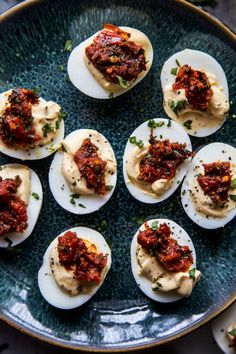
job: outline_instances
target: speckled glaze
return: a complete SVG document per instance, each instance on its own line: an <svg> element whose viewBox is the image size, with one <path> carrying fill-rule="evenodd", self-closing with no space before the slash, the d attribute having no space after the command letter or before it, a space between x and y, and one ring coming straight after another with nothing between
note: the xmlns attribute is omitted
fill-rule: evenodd
<svg viewBox="0 0 236 354"><path fill-rule="evenodd" d="M112 0L108 1L96 0L52 0L48 1L33 1L26 7L3 20L1 26L0 92L19 86L40 88L42 96L58 102L68 114L66 121L66 135L75 129L84 128L96 129L106 136L112 145L118 161L118 185L110 201L99 212L86 216L73 215L62 209L53 198L48 185L48 171L52 158L25 163L37 172L43 184L44 196L43 208L34 232L25 242L14 250L0 251L0 318L37 338L63 346L87 350L120 350L137 349L163 343L190 331L206 321L232 302L235 295L236 273L232 270L236 255L234 238L236 222L232 222L222 229L210 232L202 229L189 220L182 209L179 196L180 188L167 200L157 205L144 205L133 198L126 189L122 176L122 157L127 138L136 127L149 118L165 116L162 106L162 95L160 81L160 71L164 62L170 55L187 47L206 51L221 63L228 79L231 100L236 94L235 41L232 36L207 18L178 2L168 0L144 1ZM138 85L126 94L116 99L103 102L84 96L68 81L66 67L69 53L64 50L66 39L72 39L74 46L100 29L104 21L140 29L149 36L154 48L154 63L148 76ZM129 254L130 244L134 234L145 218L157 218L171 218L187 230L195 245L198 266L204 275L191 297L171 305L158 304L145 297L136 285L131 272ZM111 269L101 289L89 303L76 310L66 312L55 309L46 303L38 291L37 274L45 251L52 239L63 231L77 225L94 228L101 232L112 246L113 262ZM190 138L195 149L209 142L220 141L234 145L236 141L236 121L232 118L234 106L230 116L219 132L205 139ZM14 162L12 158L0 154L0 164Z"/></svg>

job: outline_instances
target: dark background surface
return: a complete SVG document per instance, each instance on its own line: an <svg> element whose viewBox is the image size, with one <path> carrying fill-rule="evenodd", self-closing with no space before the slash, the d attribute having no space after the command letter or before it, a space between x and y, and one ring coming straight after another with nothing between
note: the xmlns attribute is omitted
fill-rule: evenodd
<svg viewBox="0 0 236 354"><path fill-rule="evenodd" d="M69 351L54 350L36 342L31 339L26 337L12 329L8 328L3 325L0 325L0 353L9 354L21 354L23 349L25 354L43 354L64 353ZM169 353L176 354L187 354L191 352L193 354L209 354L213 353L216 354L220 353L213 341L210 332L210 327L208 326L195 333L183 339L176 344L169 345L162 349L158 350L158 354L165 354ZM199 4L202 3L210 3L211 6L205 4L203 7L209 12L220 19L225 24L236 32L236 0L220 0L218 1L191 1ZM15 0L0 0L0 13L20 2Z"/></svg>

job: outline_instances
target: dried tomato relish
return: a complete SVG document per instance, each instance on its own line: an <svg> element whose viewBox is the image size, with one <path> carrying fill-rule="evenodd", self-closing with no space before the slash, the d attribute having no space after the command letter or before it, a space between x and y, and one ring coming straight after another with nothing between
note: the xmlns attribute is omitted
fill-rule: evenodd
<svg viewBox="0 0 236 354"><path fill-rule="evenodd" d="M119 83L118 76L127 81L134 81L140 73L146 70L146 63L145 54L142 46L137 44L129 39L132 35L122 30L118 27L110 24L105 24L103 30L93 39L93 43L86 47L85 52L90 61L104 76L107 81L115 83Z"/></svg>
<svg viewBox="0 0 236 354"><path fill-rule="evenodd" d="M74 160L82 176L86 178L86 182L87 188L94 188L95 192L100 195L104 195L107 193L107 189L105 181L105 169L107 162L102 160L99 156L97 152L99 148L93 144L89 138L86 138L83 142L80 148L76 151L74 156Z"/></svg>
<svg viewBox="0 0 236 354"><path fill-rule="evenodd" d="M28 227L27 220L28 220L27 213L27 206L21 198L16 195L17 189L21 184L21 180L19 176L16 176L15 179L5 179L3 180L0 176L0 236L4 235L5 233L17 231L15 232L22 232Z"/></svg>
<svg viewBox="0 0 236 354"><path fill-rule="evenodd" d="M101 274L107 263L107 256L102 253L90 252L83 239L77 237L75 232L67 231L64 235L58 238L58 251L60 263L68 269L74 269L74 278L82 282L94 282L99 283L101 280Z"/></svg>
<svg viewBox="0 0 236 354"><path fill-rule="evenodd" d="M201 110L206 110L208 107L210 101L213 94L210 83L206 74L198 70L193 70L189 65L184 65L179 68L175 82L172 86L173 90L176 91L181 89L185 89L185 95L189 103L194 109Z"/></svg>
<svg viewBox="0 0 236 354"><path fill-rule="evenodd" d="M204 192L205 193L210 196L211 200L215 203L220 206L228 199L228 192L230 188L231 184L230 163L228 162L214 162L207 164L203 164L204 170L204 175L198 176L197 180L201 187Z"/></svg>
<svg viewBox="0 0 236 354"><path fill-rule="evenodd" d="M187 272L193 263L193 258L190 250L188 246L180 246L176 240L170 237L171 231L169 227L166 223L162 224L156 229L152 229L146 222L144 231L140 231L138 237L138 243L145 249L153 254L156 258L168 271L179 272Z"/></svg>
<svg viewBox="0 0 236 354"><path fill-rule="evenodd" d="M140 173L138 179L145 182L152 183L160 179L165 179L170 180L175 176L177 168L182 162L190 157L192 157L194 153L186 149L186 144L181 144L176 142L172 143L167 140L157 140L153 135L153 131L151 130L150 140L149 141L150 145L147 153L142 159L140 163Z"/></svg>
<svg viewBox="0 0 236 354"><path fill-rule="evenodd" d="M10 146L19 145L23 146L29 144L31 144L41 139L41 136L36 133L33 124L32 109L32 105L39 103L39 98L37 94L33 91L22 88L13 89L8 99L8 104L1 118L0 129L0 137L5 144Z"/></svg>

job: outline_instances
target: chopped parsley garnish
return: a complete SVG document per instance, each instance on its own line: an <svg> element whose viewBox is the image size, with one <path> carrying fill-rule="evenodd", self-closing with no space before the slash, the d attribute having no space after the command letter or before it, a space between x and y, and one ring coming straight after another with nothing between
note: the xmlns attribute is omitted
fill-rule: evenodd
<svg viewBox="0 0 236 354"><path fill-rule="evenodd" d="M54 130L53 126L51 124L47 123L42 127L43 135L45 137L47 137L48 133L53 132Z"/></svg>
<svg viewBox="0 0 236 354"><path fill-rule="evenodd" d="M189 277L194 280L195 278L195 276L196 268L191 268L193 269L189 270Z"/></svg>
<svg viewBox="0 0 236 354"><path fill-rule="evenodd" d="M171 120L172 119L168 119L167 127L170 127L172 123Z"/></svg>
<svg viewBox="0 0 236 354"><path fill-rule="evenodd" d="M70 197L70 202L73 206L74 205L76 204L75 199L81 198L80 197L80 195L75 193L76 194L71 194Z"/></svg>
<svg viewBox="0 0 236 354"><path fill-rule="evenodd" d="M153 284L152 290L154 291L158 291L162 286L162 284L161 284L157 282L157 284L156 282L154 286Z"/></svg>
<svg viewBox="0 0 236 354"><path fill-rule="evenodd" d="M230 199L234 201L235 203L236 201L236 195L229 195Z"/></svg>
<svg viewBox="0 0 236 354"><path fill-rule="evenodd" d="M236 189L236 178L234 178L231 182L231 189Z"/></svg>
<svg viewBox="0 0 236 354"><path fill-rule="evenodd" d="M183 123L183 125L187 128L185 129L191 130L192 126L192 120L188 120Z"/></svg>
<svg viewBox="0 0 236 354"><path fill-rule="evenodd" d="M108 98L112 99L113 97L114 99L114 93L112 91L108 96Z"/></svg>
<svg viewBox="0 0 236 354"><path fill-rule="evenodd" d="M114 187L113 185L106 185L106 189L107 191L111 191Z"/></svg>
<svg viewBox="0 0 236 354"><path fill-rule="evenodd" d="M165 123L163 121L159 122L155 122L154 120L149 120L148 123L148 127L152 129L156 129L155 128L163 126Z"/></svg>
<svg viewBox="0 0 236 354"><path fill-rule="evenodd" d="M180 67L181 66L177 58L175 61L178 67Z"/></svg>
<svg viewBox="0 0 236 354"><path fill-rule="evenodd" d="M60 122L66 118L67 114L66 112L61 111L58 116L58 118L55 125L56 129L59 129L60 125Z"/></svg>
<svg viewBox="0 0 236 354"><path fill-rule="evenodd" d="M171 74L175 76L176 76L178 71L178 67L173 68L171 70Z"/></svg>
<svg viewBox="0 0 236 354"><path fill-rule="evenodd" d="M124 79L120 76L116 75L118 76L116 76L119 82L119 85L123 88L125 89L129 87L130 85L128 81Z"/></svg>
<svg viewBox="0 0 236 354"><path fill-rule="evenodd" d="M142 140L136 140L138 139L134 136L133 136L129 138L129 141L130 143L135 145L139 147L140 148L144 147L142 146L144 145Z"/></svg>
<svg viewBox="0 0 236 354"><path fill-rule="evenodd" d="M153 223L152 221L151 228L151 229L155 231L156 230L157 230L159 226L159 222L158 221L154 221Z"/></svg>
<svg viewBox="0 0 236 354"><path fill-rule="evenodd" d="M228 332L228 334L234 337L236 337L236 328L232 329L232 330Z"/></svg>
<svg viewBox="0 0 236 354"><path fill-rule="evenodd" d="M87 207L83 204L79 203L78 206L82 208L86 208Z"/></svg>
<svg viewBox="0 0 236 354"><path fill-rule="evenodd" d="M39 196L38 193L34 192L33 191L32 196L35 198L33 199L39 200Z"/></svg>
<svg viewBox="0 0 236 354"><path fill-rule="evenodd" d="M70 199L70 203L73 205L77 204L76 203L74 198L72 196Z"/></svg>
<svg viewBox="0 0 236 354"><path fill-rule="evenodd" d="M77 288L78 293L81 293L83 291L83 287L82 284L79 284Z"/></svg>
<svg viewBox="0 0 236 354"><path fill-rule="evenodd" d="M64 48L66 51L71 52L73 47L72 40L70 39L66 41Z"/></svg>
<svg viewBox="0 0 236 354"><path fill-rule="evenodd" d="M179 113L177 112L181 110L186 107L185 106L185 105L187 101L185 100L180 100L178 101L171 101L169 104L170 109L177 115Z"/></svg>
<svg viewBox="0 0 236 354"><path fill-rule="evenodd" d="M7 237L5 237L4 240L8 243L7 247L8 249L11 248L13 241Z"/></svg>

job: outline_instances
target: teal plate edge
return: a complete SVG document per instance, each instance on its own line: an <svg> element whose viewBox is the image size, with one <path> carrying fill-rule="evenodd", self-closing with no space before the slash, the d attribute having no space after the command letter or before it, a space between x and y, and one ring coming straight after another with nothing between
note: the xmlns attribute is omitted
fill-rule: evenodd
<svg viewBox="0 0 236 354"><path fill-rule="evenodd" d="M113 336L116 321L105 321L107 305L116 292L111 286L121 277L121 286L125 287L129 283L131 287L137 287L132 278L126 274L128 252L119 248L122 240L118 234L130 230L129 238L126 243L127 249L134 231L138 228L137 221L127 222L126 216L130 215L133 220L143 216L144 207L128 196L123 181L119 182L110 206L113 211L116 207L116 198L119 197L120 207L126 203L131 206L132 212L122 207L118 221L114 220L112 233L108 222L108 230L101 230L104 235L117 249L117 256L114 261L116 269L112 273L101 292L86 307L76 312L80 316L90 314L89 321L102 320L105 332L99 327L95 335L87 329L87 343L74 341L68 331L71 327L71 313L62 317L58 312L48 306L40 297L36 288L32 291L27 283L32 275L26 265L27 255L32 265L32 271L38 269L46 246L52 235L47 231L45 239L41 237L42 226L57 222L54 218L48 219L45 208L51 207L59 211L59 216L66 214L54 229L60 231L78 223L99 229L104 219L110 221L109 203L102 211L87 217L77 219L63 212L52 199L45 207L40 218L41 228L37 226L31 238L23 244L16 256L0 252L0 274L4 281L0 288L2 299L0 318L17 329L40 340L67 348L91 351L107 351L138 350L166 343L182 336L201 326L219 314L235 301L235 278L230 270L235 254L234 248L229 246L233 244L235 222L230 223L224 230L215 231L216 235L209 234L207 240L200 229L185 219L184 211L180 210L179 191L161 206L165 208L164 214L161 208L147 207L145 213L147 217L167 216L178 222L187 228L196 246L197 254L201 250L199 265L207 278L211 274L214 285L204 295L204 288L208 286L205 278L192 298L167 308L156 304L147 299L136 289L125 289L127 312L129 318L127 330L134 325L134 330L126 342L123 334L119 333L123 340L118 346L114 343L102 345L101 338L109 328L109 323L113 324ZM236 45L235 35L226 28L218 21L193 6L182 1L160 1L146 1L145 6L149 5L149 11L144 11L142 0L137 4L133 1L109 1L110 6L121 6L122 10L119 15L120 21L130 15L129 24L144 30L154 41L154 34L164 29L166 24L159 18L162 11L170 20L168 26L179 23L179 32L171 30L168 37L171 48L155 44L156 52L160 51L161 61L155 63L149 78L125 97L115 100L111 105L98 103L80 94L68 83L61 85L62 77L66 82L66 74L56 72L56 66L66 64L67 55L59 50L69 35L78 43L85 37L99 29L102 15L102 22L106 17L106 1L70 1L67 11L67 16L76 16L77 11L83 11L98 6L99 11L93 11L86 15L96 27L94 31L89 28L83 34L78 26L83 24L84 19L78 18L67 31L66 35L60 33L61 29L54 26L55 34L37 51L46 55L45 61L32 51L36 48L29 48L30 41L16 28L25 13L26 24L22 22L23 29L41 44L39 37L45 35L44 30L53 30L53 24L46 25L39 34L29 30L29 15L24 11L31 10L34 17L41 7L41 16L55 1L36 0L22 3L2 15L1 21L4 28L12 28L12 34L5 32L6 43L11 38L23 38L22 42L13 47L7 43L3 49L4 63L0 63L0 87L2 91L17 84L27 85L46 84L42 89L42 96L59 101L66 109L71 117L78 111L83 112L78 117L79 123L84 125L90 117L89 127L94 127L107 135L116 152L120 170L122 153L128 134L121 135L125 128L124 124L113 128L109 127L109 118L115 110L120 112L121 102L127 111L124 116L130 132L143 121L154 116L164 116L161 107L161 94L157 92L159 87L159 75L162 64L171 54L191 43L197 49L205 50L221 61L229 81L231 97L236 97L235 69L230 68L235 53ZM221 131L208 139L193 139L194 147L217 140L228 142L235 146L235 130L230 125L234 120L230 117ZM36 320L44 324L45 328L40 331L28 325L22 305L27 306L27 300L31 311ZM47 171L40 171L44 163L26 163L37 171L43 181L45 195L51 198L47 183ZM48 331L50 327L47 317L62 322L66 333L57 335L57 328L51 336ZM176 313L176 324L180 326L174 333L161 336L161 323L166 316L165 331L173 324L172 314ZM121 303L112 303L108 318L122 313L121 288L116 296ZM151 98L140 107L135 100L136 95L145 100L142 89L148 97L154 90L157 103ZM180 328L186 314L183 308L190 308L194 318L184 328ZM53 73L53 82L56 92L52 93L52 86L44 72L50 69ZM29 55L26 69L23 73L19 70L25 68L18 53L24 57L27 48ZM206 255L210 263L216 264L219 280L212 274L213 266L207 269ZM74 118L70 118L71 122L67 123L67 133L78 127ZM131 319L135 313L144 318L137 323L142 326L141 331ZM77 98L64 102L63 97L67 90ZM36 241L40 238L41 242L32 253L30 239ZM13 257L20 276L21 281L17 280L12 265ZM63 9L59 11L61 28L66 29L66 24L62 21ZM144 343L144 337L148 335L149 327L153 327L152 336ZM1 155L0 164L14 161ZM200 36L203 42L194 42L193 32ZM181 37L181 44L171 38L174 33ZM187 34L185 25L189 26L190 20L194 28ZM59 39L54 51L50 46L55 38ZM36 314L33 308L37 308L37 302L41 307L41 312ZM198 306L204 299L206 295L202 313ZM114 10L109 10L109 18L115 18ZM39 30L40 18L37 23L31 25ZM217 291L222 290L223 295L212 295ZM97 116L103 117L103 122L97 122ZM38 72L42 72L42 80L38 79ZM129 111L130 101L135 109ZM86 326L86 321L82 320L80 326ZM17 59L20 68L14 68ZM154 71L158 72L157 78L153 77ZM46 162L48 170L51 159ZM117 240L113 239L113 232L117 236ZM226 286L225 276L230 284ZM38 286L33 280L31 286ZM89 340L95 336L95 343ZM217 301L216 308L211 302ZM137 333L141 336L135 341ZM224 250L219 255L219 248ZM161 322L156 321L156 317L160 318ZM211 43L214 38L217 43ZM4 272L3 265L7 266Z"/></svg>

